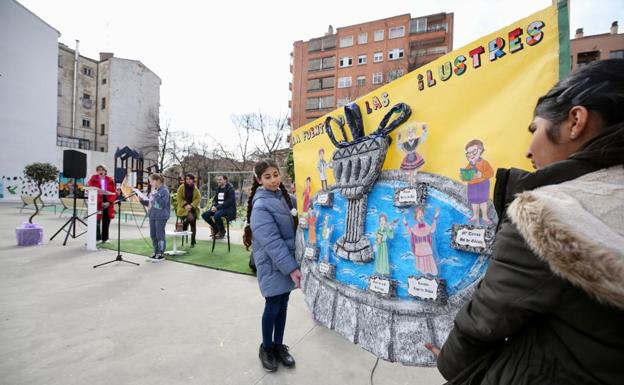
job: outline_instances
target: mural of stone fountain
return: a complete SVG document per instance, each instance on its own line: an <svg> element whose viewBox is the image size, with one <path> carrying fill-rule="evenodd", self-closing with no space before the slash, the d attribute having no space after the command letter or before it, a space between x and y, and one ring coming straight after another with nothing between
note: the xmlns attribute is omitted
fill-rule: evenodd
<svg viewBox="0 0 624 385"><path fill-rule="evenodd" d="M383 165L390 141L388 134L408 119L412 112L408 105L401 103L397 104L385 115L376 131L365 137L360 109L357 104L351 103L344 107L346 122L351 132L352 141L348 141L344 127L345 123L332 117L328 117L325 122L325 131L336 148L332 157L335 181L334 188L338 188L341 194L348 199L348 206L345 232L338 240L334 247L334 252L341 258L356 262L369 262L373 257L373 253L369 238L362 236L365 223L368 193L379 176ZM331 126L332 121L337 123L342 133L343 141L337 141ZM389 120L396 114L396 118Z"/></svg>

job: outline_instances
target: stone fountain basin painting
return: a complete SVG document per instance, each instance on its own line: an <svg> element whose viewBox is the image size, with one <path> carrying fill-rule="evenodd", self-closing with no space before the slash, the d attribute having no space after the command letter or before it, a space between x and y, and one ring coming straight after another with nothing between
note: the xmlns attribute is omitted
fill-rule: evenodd
<svg viewBox="0 0 624 385"><path fill-rule="evenodd" d="M475 284L481 279L487 267L488 259L486 254L461 250L453 247L453 226L468 224L472 211L466 197L465 185L442 176L425 173L418 173L418 182L426 186L426 199L419 207L424 208L424 216L420 222L429 225L436 222L435 230L429 239L436 269L424 272L419 270L408 227L419 226L415 217L416 206L396 208L394 200L395 190L409 186L409 175L399 170L383 172L368 194L364 234L375 251L373 260L364 263L356 262L337 256L333 247L345 230L347 200L337 189L328 188L333 194L333 205L329 207L314 204L311 214L316 216L312 229L300 229L298 236L298 252L305 278L303 288L307 302L316 320L385 360L411 365L433 366L436 362L430 352L423 347L427 341L442 346L450 332L455 314L471 295ZM410 295L409 280L421 277L441 283L440 292L436 300ZM392 234L386 239L389 274L380 274L375 259L379 255L378 242L381 213ZM370 290L371 276L393 282L393 296L385 296ZM304 258L304 251L309 245L311 231L316 233L317 259ZM321 264L333 265L332 276L325 275ZM489 204L490 217L495 218L494 208Z"/></svg>

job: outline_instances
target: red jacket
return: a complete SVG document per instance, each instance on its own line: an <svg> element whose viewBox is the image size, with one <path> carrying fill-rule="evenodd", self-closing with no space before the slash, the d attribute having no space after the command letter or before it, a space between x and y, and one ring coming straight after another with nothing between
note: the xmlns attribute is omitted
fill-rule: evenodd
<svg viewBox="0 0 624 385"><path fill-rule="evenodd" d="M102 210L102 202L105 201L112 203L109 205L108 212L109 218L114 218L115 214L115 209L113 203L116 199L116 195L108 195L98 194L98 211ZM91 187L101 188L101 179L99 175L95 173L86 184ZM114 180L109 176L105 176L106 180L106 191L113 193L116 193L116 188ZM98 219L101 219L101 214L98 214Z"/></svg>

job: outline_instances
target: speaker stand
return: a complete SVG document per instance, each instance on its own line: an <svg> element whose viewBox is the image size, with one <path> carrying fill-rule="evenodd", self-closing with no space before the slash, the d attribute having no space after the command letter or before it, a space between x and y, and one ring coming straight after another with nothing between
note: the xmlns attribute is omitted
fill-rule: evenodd
<svg viewBox="0 0 624 385"><path fill-rule="evenodd" d="M76 202L77 198L77 191L74 191L73 204L73 210L72 217L68 219L66 223L50 238L50 242L62 231L66 231L66 235L63 244L65 246L70 235L74 239L86 233L86 230L79 234L76 234L76 222L79 222L87 228L87 225L82 219L77 216Z"/></svg>

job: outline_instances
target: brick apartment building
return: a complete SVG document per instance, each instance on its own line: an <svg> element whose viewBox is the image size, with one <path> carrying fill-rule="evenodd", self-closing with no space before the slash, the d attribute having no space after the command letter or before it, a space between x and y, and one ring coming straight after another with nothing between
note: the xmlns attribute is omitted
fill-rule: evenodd
<svg viewBox="0 0 624 385"><path fill-rule="evenodd" d="M593 61L614 58L624 58L624 33L618 33L618 22L614 21L611 25L609 33L585 36L584 37L583 28L577 28L575 38L571 40L570 46L571 50L571 60L572 70L576 70L579 67Z"/></svg>
<svg viewBox="0 0 624 385"><path fill-rule="evenodd" d="M338 28L335 32L331 26L325 35L308 41L296 41L291 56L291 71L293 78L290 88L293 96L288 106L291 110L291 127L297 128L403 75L452 51L453 31L453 13L441 13L414 18L409 14Z"/></svg>

